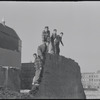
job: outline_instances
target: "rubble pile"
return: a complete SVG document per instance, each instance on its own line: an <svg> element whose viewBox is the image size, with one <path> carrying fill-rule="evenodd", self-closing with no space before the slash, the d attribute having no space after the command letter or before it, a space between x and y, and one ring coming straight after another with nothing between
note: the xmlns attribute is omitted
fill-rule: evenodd
<svg viewBox="0 0 100 100"><path fill-rule="evenodd" d="M24 93L26 94L22 93L21 93L13 91L12 90L8 88L0 87L0 99L32 99L35 98L31 95L29 94Z"/></svg>

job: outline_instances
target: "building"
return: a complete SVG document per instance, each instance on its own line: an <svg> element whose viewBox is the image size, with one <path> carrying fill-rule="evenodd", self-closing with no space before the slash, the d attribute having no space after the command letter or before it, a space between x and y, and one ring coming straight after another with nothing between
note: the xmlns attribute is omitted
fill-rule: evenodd
<svg viewBox="0 0 100 100"><path fill-rule="evenodd" d="M28 62L30 63L22 63L21 66L21 89L31 89L32 87L32 81L35 74L35 72L34 63L32 63Z"/></svg>
<svg viewBox="0 0 100 100"><path fill-rule="evenodd" d="M0 24L0 66L8 66L17 68L21 68L21 40L15 31L16 30L14 30L6 25L5 25L1 23Z"/></svg>
<svg viewBox="0 0 100 100"><path fill-rule="evenodd" d="M6 88L10 88L11 90L20 92L20 77L21 61L21 40L15 31L16 30L14 30L6 25L5 26L5 22L4 19L2 23L0 23L0 87Z"/></svg>
<svg viewBox="0 0 100 100"><path fill-rule="evenodd" d="M100 71L95 72L97 73L93 72L85 73L82 73L82 80L83 88L92 88L99 89L100 87Z"/></svg>

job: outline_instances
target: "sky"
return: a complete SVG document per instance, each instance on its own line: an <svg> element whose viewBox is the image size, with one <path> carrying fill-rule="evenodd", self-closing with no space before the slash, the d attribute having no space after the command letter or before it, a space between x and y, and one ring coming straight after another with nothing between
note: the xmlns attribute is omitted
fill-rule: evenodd
<svg viewBox="0 0 100 100"><path fill-rule="evenodd" d="M49 26L49 28L52 35L53 29L57 28L58 35L61 31L62 32L64 33L63 40L64 46L60 45L60 49L61 49L60 55L62 55L68 58L74 59L79 65L81 69L81 72L93 72L99 70L100 70L100 44L99 46L100 40L100 2L91 2L87 1L81 2L14 2L10 2L4 1L6 2L1 1L3 2L0 2L0 19L1 21L4 16L6 23L6 25L14 29L22 40L22 56L21 60L23 64L25 62L29 62L33 61L33 59L32 54L36 52L37 52L37 48L42 42L42 37L41 39L42 32L45 26Z"/></svg>

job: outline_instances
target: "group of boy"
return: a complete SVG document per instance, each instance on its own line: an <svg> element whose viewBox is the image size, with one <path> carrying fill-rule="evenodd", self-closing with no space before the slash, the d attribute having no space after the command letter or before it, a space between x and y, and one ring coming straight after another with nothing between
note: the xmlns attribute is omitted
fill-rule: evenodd
<svg viewBox="0 0 100 100"><path fill-rule="evenodd" d="M64 46L63 42L62 41L63 32L60 33L60 35L57 35L57 29L54 29L52 34L50 37L50 31L48 26L47 25L44 29L44 31L42 33L42 40L45 45L46 42L47 46L47 50L48 48L47 52L52 54L56 54L59 55L60 51L60 46L59 48L60 43Z"/></svg>
<svg viewBox="0 0 100 100"><path fill-rule="evenodd" d="M42 34L42 41L43 43L39 46L38 46L37 50L37 54L35 53L34 52L33 56L35 60L34 61L34 65L35 69L36 69L34 78L33 79L32 85L34 88L34 84L35 86L39 86L41 70L43 69L43 65L45 60L45 54L48 53L55 54L59 55L60 51L59 45L60 43L64 46L63 42L62 41L63 32L60 33L60 35L57 35L57 29L54 29L52 34L50 37L50 31L48 26L46 26L43 31Z"/></svg>

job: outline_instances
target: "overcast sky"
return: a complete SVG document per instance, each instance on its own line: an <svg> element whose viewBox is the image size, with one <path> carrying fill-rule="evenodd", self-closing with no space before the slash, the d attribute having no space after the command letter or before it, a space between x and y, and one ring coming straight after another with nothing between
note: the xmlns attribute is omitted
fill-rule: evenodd
<svg viewBox="0 0 100 100"><path fill-rule="evenodd" d="M34 2L0 2L0 18L1 20L3 16L4 17L6 21L6 25L14 29L22 40L22 62L29 62L33 60L32 55L32 54L36 52L37 48L41 43L41 35L43 30L46 25L48 25L51 32L52 34L52 31L55 27L58 31L58 35L60 32L64 32L63 43L64 41L64 47L60 44L61 49L61 53L60 54L66 57L74 59L79 64L81 68L81 72L87 72L100 70L100 22L100 2L57 2L44 2L40 3Z"/></svg>

